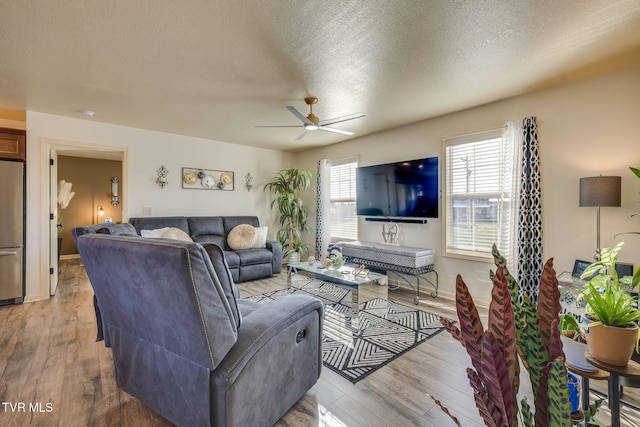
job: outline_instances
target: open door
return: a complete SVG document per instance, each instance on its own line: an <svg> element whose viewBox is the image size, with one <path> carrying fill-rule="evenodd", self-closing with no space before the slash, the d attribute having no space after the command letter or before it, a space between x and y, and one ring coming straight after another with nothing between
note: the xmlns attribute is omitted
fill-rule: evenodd
<svg viewBox="0 0 640 427"><path fill-rule="evenodd" d="M57 177L57 153L56 148L52 146L50 150L50 162L49 173L50 177L49 181L50 185L49 192L50 190L50 208L49 235L50 249L49 251L50 257L49 263L50 267L49 284L50 296L55 295L58 283L58 262L59 258L58 231L58 222Z"/></svg>

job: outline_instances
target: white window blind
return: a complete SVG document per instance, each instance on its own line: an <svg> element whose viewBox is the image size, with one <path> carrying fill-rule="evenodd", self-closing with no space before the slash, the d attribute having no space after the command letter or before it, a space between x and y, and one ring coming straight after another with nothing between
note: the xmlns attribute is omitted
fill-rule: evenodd
<svg viewBox="0 0 640 427"><path fill-rule="evenodd" d="M445 141L446 209L445 222L446 244L445 251L449 254L455 254L475 257L490 258L492 245L496 244L501 253L508 254L511 243L516 210L511 202L514 192L514 141L504 135L502 129L472 136L456 138Z"/></svg>
<svg viewBox="0 0 640 427"><path fill-rule="evenodd" d="M357 240L356 190L355 171L358 163L355 160L352 159L338 163L332 162L331 168L330 185L330 233L332 241L347 240Z"/></svg>

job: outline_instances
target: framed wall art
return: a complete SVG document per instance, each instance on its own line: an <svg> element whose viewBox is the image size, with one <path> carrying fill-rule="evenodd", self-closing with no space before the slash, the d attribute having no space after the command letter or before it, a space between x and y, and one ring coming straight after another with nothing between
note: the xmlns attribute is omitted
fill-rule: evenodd
<svg viewBox="0 0 640 427"><path fill-rule="evenodd" d="M229 171L182 167L182 188L189 189L214 190L234 191L234 172Z"/></svg>

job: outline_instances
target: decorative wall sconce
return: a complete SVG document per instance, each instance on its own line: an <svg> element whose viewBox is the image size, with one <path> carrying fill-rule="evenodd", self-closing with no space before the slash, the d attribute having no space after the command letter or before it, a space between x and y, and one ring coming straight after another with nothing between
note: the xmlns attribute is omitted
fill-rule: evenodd
<svg viewBox="0 0 640 427"><path fill-rule="evenodd" d="M156 182L160 187L162 190L168 183L167 174L168 176L169 171L165 168L163 164L157 171L158 176L156 180Z"/></svg>
<svg viewBox="0 0 640 427"><path fill-rule="evenodd" d="M119 179L115 176L111 178L111 191L112 195L111 200L111 204L116 207L119 203L119 199L118 190Z"/></svg>
<svg viewBox="0 0 640 427"><path fill-rule="evenodd" d="M104 216L104 210L102 206L100 204L97 209L97 214L96 223L101 223Z"/></svg>
<svg viewBox="0 0 640 427"><path fill-rule="evenodd" d="M247 175L245 175L245 188L249 193L253 187L252 183L253 179L253 178L250 173L247 173Z"/></svg>

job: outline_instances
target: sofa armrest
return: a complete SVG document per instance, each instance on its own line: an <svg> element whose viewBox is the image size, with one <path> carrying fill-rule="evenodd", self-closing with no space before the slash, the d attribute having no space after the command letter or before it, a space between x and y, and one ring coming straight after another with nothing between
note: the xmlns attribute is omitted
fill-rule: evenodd
<svg viewBox="0 0 640 427"><path fill-rule="evenodd" d="M244 317L238 333L238 338L236 343L226 356L224 360L215 371L216 375L224 376L228 383L232 383L245 364L273 338L304 317L312 313L317 315L319 330L315 336L318 341L317 345L321 348L322 332L322 323L324 307L321 301L315 297L304 295L288 295L272 302ZM309 339L312 331L308 331L305 339ZM321 352L319 356L321 361Z"/></svg>
<svg viewBox="0 0 640 427"><path fill-rule="evenodd" d="M211 396L212 410L212 425L216 425L216 418L231 420L227 425L271 425L303 395L319 378L322 366L322 343L323 303L316 298L305 295L288 295L270 303L243 317L242 324L238 331L238 340L221 363L211 374L212 388L216 392ZM260 408L254 411L245 411L246 407ZM258 416L258 419L247 419L248 416Z"/></svg>
<svg viewBox="0 0 640 427"><path fill-rule="evenodd" d="M276 274L281 272L282 266L282 246L280 242L272 240L266 240L266 248L272 252L272 274Z"/></svg>

